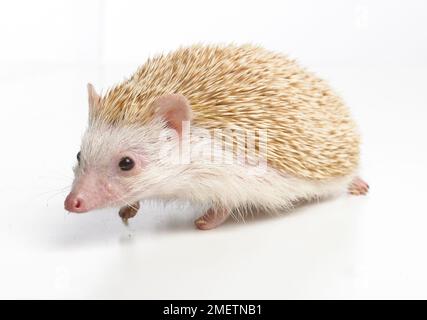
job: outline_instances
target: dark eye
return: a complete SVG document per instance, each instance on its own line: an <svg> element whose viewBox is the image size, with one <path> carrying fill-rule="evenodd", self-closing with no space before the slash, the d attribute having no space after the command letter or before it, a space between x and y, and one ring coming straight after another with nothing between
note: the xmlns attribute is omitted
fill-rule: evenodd
<svg viewBox="0 0 427 320"><path fill-rule="evenodd" d="M77 159L80 164L80 159L81 153L80 150L77 154Z"/></svg>
<svg viewBox="0 0 427 320"><path fill-rule="evenodd" d="M124 171L128 171L132 169L135 165L134 161L130 158L129 157L125 157L120 160L119 165L120 169Z"/></svg>

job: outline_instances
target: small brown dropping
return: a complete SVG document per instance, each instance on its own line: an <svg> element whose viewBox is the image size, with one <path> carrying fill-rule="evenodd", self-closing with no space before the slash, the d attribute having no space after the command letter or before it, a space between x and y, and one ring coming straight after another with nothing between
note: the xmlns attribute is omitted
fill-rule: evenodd
<svg viewBox="0 0 427 320"><path fill-rule="evenodd" d="M119 216L121 217L124 224L127 225L128 225L128 220L136 215L139 209L139 202L133 204L130 206L126 206L121 208L119 212Z"/></svg>

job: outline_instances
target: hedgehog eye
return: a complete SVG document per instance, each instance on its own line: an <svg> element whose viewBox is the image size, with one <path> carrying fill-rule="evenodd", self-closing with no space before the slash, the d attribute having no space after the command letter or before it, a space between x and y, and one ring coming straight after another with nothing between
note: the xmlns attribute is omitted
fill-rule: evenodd
<svg viewBox="0 0 427 320"><path fill-rule="evenodd" d="M79 163L80 163L81 154L80 150L77 154L76 158L77 157L78 164Z"/></svg>
<svg viewBox="0 0 427 320"><path fill-rule="evenodd" d="M124 157L120 160L119 165L119 166L122 171L128 171L132 169L135 165L135 163L131 158L127 157Z"/></svg>

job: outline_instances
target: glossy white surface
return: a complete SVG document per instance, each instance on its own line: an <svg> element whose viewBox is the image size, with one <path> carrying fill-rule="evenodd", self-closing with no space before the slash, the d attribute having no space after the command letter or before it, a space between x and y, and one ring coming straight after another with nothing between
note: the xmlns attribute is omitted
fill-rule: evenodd
<svg viewBox="0 0 427 320"><path fill-rule="evenodd" d="M427 212L425 203L427 174L426 166L427 72L426 6L424 1L350 1L247 2L202 4L198 2L144 3L129 1L3 1L0 5L0 136L1 146L0 169L0 298L385 298L427 298ZM198 211L184 206L146 204L127 229L122 224L114 208L83 215L66 214L62 203L72 176L71 170L86 123L87 102L85 84L90 80L103 89L129 75L149 54L193 42L232 42L252 41L290 54L328 80L347 101L363 133L362 175L372 186L368 197L350 196L302 207L281 217L250 219L243 225L230 222L216 230L205 232L194 230L192 222Z"/></svg>

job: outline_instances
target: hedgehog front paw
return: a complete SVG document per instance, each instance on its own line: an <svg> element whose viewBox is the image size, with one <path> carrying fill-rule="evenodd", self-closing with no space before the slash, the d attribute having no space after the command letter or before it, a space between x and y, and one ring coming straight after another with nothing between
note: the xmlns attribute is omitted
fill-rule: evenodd
<svg viewBox="0 0 427 320"><path fill-rule="evenodd" d="M203 230L209 230L215 228L220 225L229 217L230 213L230 211L225 209L219 209L210 208L204 215L196 220L195 219L195 224L198 229Z"/></svg>

